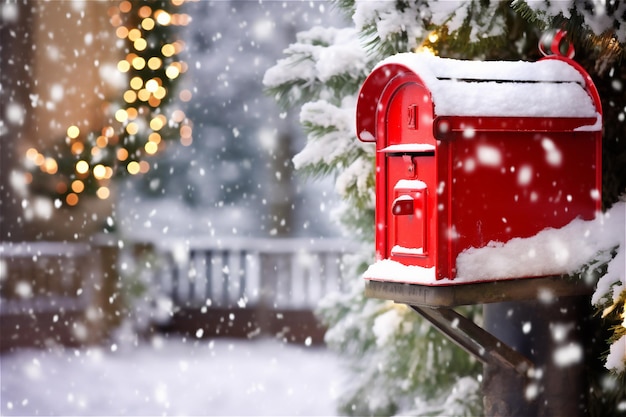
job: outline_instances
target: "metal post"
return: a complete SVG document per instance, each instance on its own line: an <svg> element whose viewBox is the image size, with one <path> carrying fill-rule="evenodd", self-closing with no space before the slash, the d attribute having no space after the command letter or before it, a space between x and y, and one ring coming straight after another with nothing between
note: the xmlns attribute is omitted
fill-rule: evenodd
<svg viewBox="0 0 626 417"><path fill-rule="evenodd" d="M527 383L517 375L493 363L486 363L484 369L484 403L486 415L528 416L582 416L586 414L587 395L584 376L585 350L581 327L584 316L584 305L589 304L589 297L565 297L548 302L531 301L488 304L483 307L485 330L530 359L535 365L534 376Z"/></svg>

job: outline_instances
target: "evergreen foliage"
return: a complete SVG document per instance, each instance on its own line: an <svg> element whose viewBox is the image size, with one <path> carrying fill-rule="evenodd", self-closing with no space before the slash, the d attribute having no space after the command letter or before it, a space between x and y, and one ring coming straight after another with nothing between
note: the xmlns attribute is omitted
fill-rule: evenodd
<svg viewBox="0 0 626 417"><path fill-rule="evenodd" d="M576 48L578 60L591 73L603 99L605 114L604 202L607 208L626 192L626 132L624 119L626 78L619 60L623 52L624 11L618 7L609 10L615 19L611 29L595 34L587 22L596 22L589 3L578 9L573 2L562 2L565 12L554 13L549 1L544 8L533 1L533 8L523 1L505 2L476 1L450 2L429 2L418 0L400 0L393 2L360 2L353 0L339 0L334 3L354 20L356 31L352 34L361 43L352 47L368 52L330 76L322 72L324 53L354 41L347 41L350 29L342 29L343 37L336 37L340 30L318 28L300 34L296 42L286 50L287 57L266 73L265 84L284 106L302 106L301 121L308 135L307 147L294 159L297 169L315 176L335 175L338 190L346 202L341 221L351 235L364 239L364 251L350 260L347 275L356 278L349 292L326 298L320 307L320 315L329 328L326 338L329 345L345 354L356 377L341 398L341 412L356 415L387 415L400 412L418 415L477 415L481 413L481 401L478 392L480 366L465 353L452 346L419 317L407 308L363 297L363 284L358 277L373 259L373 148L356 140L352 125L357 91L365 76L378 60L397 53L426 48L443 56L468 59L538 60L537 41L543 30L565 25ZM589 366L589 377L591 390L588 410L595 416L618 412L616 406L626 395L613 385L599 361ZM596 340L616 341L626 333L626 326L612 320L611 336L593 335ZM608 318L614 320L623 311L625 299L622 292ZM478 310L469 307L465 313L479 321Z"/></svg>

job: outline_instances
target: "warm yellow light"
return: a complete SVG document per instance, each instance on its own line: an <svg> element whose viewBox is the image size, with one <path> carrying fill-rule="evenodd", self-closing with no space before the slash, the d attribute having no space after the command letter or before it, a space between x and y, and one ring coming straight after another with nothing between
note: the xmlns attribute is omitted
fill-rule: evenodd
<svg viewBox="0 0 626 417"><path fill-rule="evenodd" d="M77 126L73 125L67 129L67 135L70 139L74 139L78 137L80 134L80 130Z"/></svg>
<svg viewBox="0 0 626 417"><path fill-rule="evenodd" d="M126 103L134 103L137 99L137 95L135 91L131 90L127 90L123 95L123 98Z"/></svg>
<svg viewBox="0 0 626 417"><path fill-rule="evenodd" d="M419 53L426 54L434 56L436 56L436 52L432 47L423 45L421 45L415 49L414 52Z"/></svg>
<svg viewBox="0 0 626 417"><path fill-rule="evenodd" d="M103 187L98 188L98 189L96 192L97 197L103 200L107 199L110 195L110 191L108 187L103 186Z"/></svg>
<svg viewBox="0 0 626 417"><path fill-rule="evenodd" d="M162 46L161 50L162 54L166 57L170 57L175 54L175 49L173 45L171 44L166 44Z"/></svg>
<svg viewBox="0 0 626 417"><path fill-rule="evenodd" d="M438 41L439 37L439 35L435 32L431 32L428 36L428 41L431 43L435 43Z"/></svg>
<svg viewBox="0 0 626 417"><path fill-rule="evenodd" d="M124 0L118 6L121 12L122 11L124 13L129 13L132 8L132 3L128 0Z"/></svg>
<svg viewBox="0 0 626 417"><path fill-rule="evenodd" d="M38 153L35 157L34 161L37 166L41 166L44 164L45 160L45 158L43 154Z"/></svg>
<svg viewBox="0 0 626 417"><path fill-rule="evenodd" d="M34 161L39 153L35 148L29 148L26 152L26 154L27 158L33 161Z"/></svg>
<svg viewBox="0 0 626 417"><path fill-rule="evenodd" d="M102 149L96 146L91 148L91 155L95 158L97 158L100 154L102 151Z"/></svg>
<svg viewBox="0 0 626 417"><path fill-rule="evenodd" d="M128 114L128 118L129 120L133 120L137 118L138 114L138 113L137 109L133 107L130 107L126 109L126 110Z"/></svg>
<svg viewBox="0 0 626 417"><path fill-rule="evenodd" d="M80 155L84 150L84 144L81 142L74 142L71 146L71 152L75 155Z"/></svg>
<svg viewBox="0 0 626 417"><path fill-rule="evenodd" d="M98 180L101 180L105 178L106 174L106 169L104 165L100 164L93 166L93 173L94 177Z"/></svg>
<svg viewBox="0 0 626 417"><path fill-rule="evenodd" d="M151 142L158 144L161 142L161 136L160 134L156 132L153 132L149 135L148 140Z"/></svg>
<svg viewBox="0 0 626 417"><path fill-rule="evenodd" d="M118 160L121 161L125 161L129 156L129 155L128 151L124 148L120 148L119 150L118 148L116 155Z"/></svg>
<svg viewBox="0 0 626 417"><path fill-rule="evenodd" d="M159 84L155 79L151 79L147 81L145 85L146 89L150 92L153 93L159 88Z"/></svg>
<svg viewBox="0 0 626 417"><path fill-rule="evenodd" d="M66 203L70 206L74 206L78 204L79 199L77 195L73 193L71 193L66 196Z"/></svg>
<svg viewBox="0 0 626 417"><path fill-rule="evenodd" d="M142 101L148 101L150 97L150 93L149 91L145 89L141 89L138 93L138 98Z"/></svg>
<svg viewBox="0 0 626 417"><path fill-rule="evenodd" d="M120 109L115 112L115 118L118 122L122 123L126 121L128 118L128 114L125 109Z"/></svg>
<svg viewBox="0 0 626 417"><path fill-rule="evenodd" d="M150 155L154 155L158 150L158 146L156 143L149 141L144 145L144 147L145 151Z"/></svg>
<svg viewBox="0 0 626 417"><path fill-rule="evenodd" d="M147 17L149 18L144 18L141 23L141 25L144 30L148 30L148 31L153 29L155 25L155 21L151 18Z"/></svg>
<svg viewBox="0 0 626 417"><path fill-rule="evenodd" d="M129 71L130 69L130 64L129 62L125 60L122 60L118 62L117 67L118 71L125 73Z"/></svg>
<svg viewBox="0 0 626 417"><path fill-rule="evenodd" d="M86 161L82 160L81 160L77 162L75 166L75 169L78 174L85 174L87 173L89 169L89 165Z"/></svg>
<svg viewBox="0 0 626 417"><path fill-rule="evenodd" d="M163 10L157 10L154 14L157 22L161 25L166 26L170 24L171 22L171 18L170 14Z"/></svg>
<svg viewBox="0 0 626 417"><path fill-rule="evenodd" d="M134 77L130 80L129 84L134 90L138 90L142 88L143 86L143 80L141 77L137 76L135 77Z"/></svg>
<svg viewBox="0 0 626 417"><path fill-rule="evenodd" d="M127 170L131 175L135 175L139 173L140 171L140 166L138 162L136 161L132 161L126 166Z"/></svg>
<svg viewBox="0 0 626 417"><path fill-rule="evenodd" d="M150 127L153 131L157 131L163 128L164 124L164 123L163 119L157 116L150 121Z"/></svg>
<svg viewBox="0 0 626 417"><path fill-rule="evenodd" d="M131 122L126 126L126 130L128 134L133 135L137 134L139 130L139 127L137 123L133 122Z"/></svg>
<svg viewBox="0 0 626 417"><path fill-rule="evenodd" d="M84 191L85 187L83 181L79 180L74 180L71 185L71 187L72 191L78 194L82 193Z"/></svg>
<svg viewBox="0 0 626 417"><path fill-rule="evenodd" d="M140 8L138 12L138 16L145 19L146 18L147 18L152 14L152 10L150 6L145 5Z"/></svg>
<svg viewBox="0 0 626 417"><path fill-rule="evenodd" d="M143 38L138 38L140 39L135 40L133 44L135 50L139 51L143 51L146 49L147 45L147 41Z"/></svg>
<svg viewBox="0 0 626 417"><path fill-rule="evenodd" d="M151 107L156 108L160 106L161 102L162 101L154 96L151 96L148 101L148 103Z"/></svg>
<svg viewBox="0 0 626 417"><path fill-rule="evenodd" d="M103 128L101 132L104 137L110 138L114 136L115 132L115 131L112 126L107 126Z"/></svg>
<svg viewBox="0 0 626 417"><path fill-rule="evenodd" d="M129 30L124 26L118 26L116 30L116 36L121 39L127 38Z"/></svg>
<svg viewBox="0 0 626 417"><path fill-rule="evenodd" d="M48 157L49 158L45 158L45 162L44 162L43 166L45 170L48 174L55 174L58 170L58 165L55 159Z"/></svg>
<svg viewBox="0 0 626 417"><path fill-rule="evenodd" d="M159 86L153 94L157 99L162 100L167 95L167 91L163 86Z"/></svg>
<svg viewBox="0 0 626 417"><path fill-rule="evenodd" d="M151 57L148 61L148 63L147 64L150 69L155 70L160 69L162 65L162 61L160 58L156 57Z"/></svg>
<svg viewBox="0 0 626 417"><path fill-rule="evenodd" d="M122 20L119 15L116 11L112 11L113 15L111 17L110 22L113 27L117 27L123 24Z"/></svg>
<svg viewBox="0 0 626 417"><path fill-rule="evenodd" d="M113 170L110 166L106 166L105 169L106 169L105 178L106 179L110 179L113 175Z"/></svg>
<svg viewBox="0 0 626 417"><path fill-rule="evenodd" d="M133 42L137 41L136 40L141 38L141 32L139 29L135 28L134 28L130 30L128 34L128 39Z"/></svg>
<svg viewBox="0 0 626 417"><path fill-rule="evenodd" d="M96 140L96 145L101 148L103 148L107 146L108 144L108 138L105 136L98 136Z"/></svg>
<svg viewBox="0 0 626 417"><path fill-rule="evenodd" d="M176 66L172 64L166 69L166 74L168 78L173 79L177 78L179 76L180 72L179 68Z"/></svg>
<svg viewBox="0 0 626 417"><path fill-rule="evenodd" d="M132 60L132 67L138 70L142 70L144 67L145 69L146 62L144 58L140 57L137 57Z"/></svg>

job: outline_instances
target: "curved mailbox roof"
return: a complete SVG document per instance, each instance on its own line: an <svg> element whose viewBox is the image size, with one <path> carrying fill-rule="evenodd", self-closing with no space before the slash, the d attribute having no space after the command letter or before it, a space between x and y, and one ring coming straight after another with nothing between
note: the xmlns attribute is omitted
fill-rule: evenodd
<svg viewBox="0 0 626 417"><path fill-rule="evenodd" d="M357 130L367 136L373 126L365 126L373 121L371 117L363 117L365 112L381 109L378 99L386 83L398 74L409 71L417 75L431 92L435 116L527 117L582 118L597 118L601 112L599 105L588 91L591 81L583 70L575 68L576 63L562 59L546 59L535 62L515 61L472 61L443 58L421 53L402 53L381 61L372 72L361 89L357 111L364 120Z"/></svg>

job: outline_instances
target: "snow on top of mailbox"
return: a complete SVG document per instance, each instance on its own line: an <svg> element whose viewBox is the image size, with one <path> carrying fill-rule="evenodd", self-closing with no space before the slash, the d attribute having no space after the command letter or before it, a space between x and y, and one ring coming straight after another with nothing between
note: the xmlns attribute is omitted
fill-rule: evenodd
<svg viewBox="0 0 626 417"><path fill-rule="evenodd" d="M595 117L599 114L590 96L585 90L585 81L581 73L566 62L554 59L548 59L535 62L515 61L472 61L443 58L423 53L402 53L390 57L379 63L378 67L390 64L402 65L419 76L430 90L432 94L436 114L441 116L534 117Z"/></svg>

